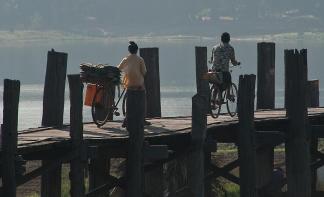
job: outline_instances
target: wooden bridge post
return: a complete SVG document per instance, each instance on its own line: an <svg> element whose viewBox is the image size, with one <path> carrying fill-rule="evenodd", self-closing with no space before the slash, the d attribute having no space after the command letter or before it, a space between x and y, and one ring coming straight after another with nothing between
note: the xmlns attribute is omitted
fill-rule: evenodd
<svg viewBox="0 0 324 197"><path fill-rule="evenodd" d="M161 108L160 87L159 62L159 49L157 48L141 48L140 51L140 56L144 59L146 66L147 72L145 77L146 97L146 112L145 117L151 118L156 117L161 117Z"/></svg>
<svg viewBox="0 0 324 197"><path fill-rule="evenodd" d="M86 159L86 154L83 139L83 117L82 113L83 105L83 86L80 79L80 75L69 75L68 78L70 90L70 135L72 143L73 150L76 150L78 154L70 163L70 169L71 191L71 197L80 197L85 196L84 173L84 162Z"/></svg>
<svg viewBox="0 0 324 197"><path fill-rule="evenodd" d="M239 133L238 134L238 152L240 167L240 197L257 197L256 182L256 139L254 127L254 110L255 88L255 75L241 75L239 81L238 104Z"/></svg>
<svg viewBox="0 0 324 197"><path fill-rule="evenodd" d="M64 102L65 84L66 79L67 59L67 53L56 52L52 50L53 51L48 51L46 75L45 79L43 101L43 109L42 126L54 126L58 127L63 125Z"/></svg>
<svg viewBox="0 0 324 197"><path fill-rule="evenodd" d="M307 87L306 91L307 91L306 95L307 101L307 107L319 107L319 80L308 80L307 83ZM318 149L318 139L317 137L312 135L311 138L310 151L311 149L311 161L312 163L316 161L316 155L315 157L316 152ZM311 184L312 190L312 196L314 195L316 191L317 173L317 169L315 169L311 171L311 175L312 185Z"/></svg>
<svg viewBox="0 0 324 197"><path fill-rule="evenodd" d="M205 166L204 162L206 157L211 157L210 153L205 153L203 148L205 143L207 122L208 101L209 91L209 85L208 81L202 79L203 74L207 73L208 70L207 65L207 47L195 47L196 61L196 75L197 93L192 99L192 130L191 135L193 147L193 152L191 156L191 161L189 171L189 182L190 192L189 196L196 197L201 197L205 196L205 192L209 196L210 183L205 183L204 179L205 175ZM204 190L206 186L207 191Z"/></svg>
<svg viewBox="0 0 324 197"><path fill-rule="evenodd" d="M66 79L67 59L67 54L65 53L57 52L52 49L51 51L48 51L47 60L47 65L45 81L44 88L43 103L43 107L42 126L52 126L59 127L63 125L64 102L65 84ZM41 180L41 197L61 197L61 166L60 166L52 170L43 174ZM52 161L43 160L41 164L45 166Z"/></svg>
<svg viewBox="0 0 324 197"><path fill-rule="evenodd" d="M258 55L257 80L257 102L256 109L275 109L275 43L271 42L262 42L257 44ZM274 146L266 146L268 147L263 147L257 150L256 154L257 176L257 186L258 188L262 187L266 184L271 180L273 170L274 152Z"/></svg>
<svg viewBox="0 0 324 197"><path fill-rule="evenodd" d="M275 43L269 42L271 43L264 42L262 42L257 44L258 54L257 59L258 57L257 63L258 61L257 72L257 109L274 109L275 105Z"/></svg>
<svg viewBox="0 0 324 197"><path fill-rule="evenodd" d="M307 70L307 49L300 50L302 51L294 50L285 50L285 62L286 84L285 95L287 96L286 101L286 114L289 120L288 129L286 133L286 165L287 175L288 197L311 197L311 178L310 161L309 130L307 129L308 119L307 115L306 98Z"/></svg>
<svg viewBox="0 0 324 197"><path fill-rule="evenodd" d="M17 147L17 140L18 134L17 130L18 120L18 111L20 88L20 82L14 80L4 79L3 106L3 113L2 136L2 163L1 167L2 175L2 193L0 196L12 197L16 197L16 178L15 159Z"/></svg>
<svg viewBox="0 0 324 197"><path fill-rule="evenodd" d="M307 107L319 107L319 80L308 80L307 83L307 91L306 95L307 101Z"/></svg>
<svg viewBox="0 0 324 197"><path fill-rule="evenodd" d="M161 117L161 106L160 85L159 62L159 48L140 48L140 55L144 60L146 65L147 73L145 77L146 97L146 112L145 117L151 118L156 117ZM145 191L152 194L156 195L157 191L163 191L163 184L157 184L162 181L148 181L150 180L163 180L163 165L157 167L150 172L146 173L145 177L149 180L145 182ZM159 195L163 195L162 193Z"/></svg>
<svg viewBox="0 0 324 197"><path fill-rule="evenodd" d="M143 197L144 177L143 154L144 132L144 127L143 123L144 115L145 95L145 91L132 91L128 90L127 95L127 102L126 106L127 112L126 116L128 121L127 128L128 133L129 131L128 150L127 155L126 174L127 178L126 195L128 197Z"/></svg>
<svg viewBox="0 0 324 197"><path fill-rule="evenodd" d="M96 158L94 158L90 160L89 171L89 189L90 191L95 189L98 187L103 185L107 183L109 179L110 169L110 159L107 155L104 148L100 147L98 147L97 155ZM107 194L101 194L97 197L102 197L107 196Z"/></svg>

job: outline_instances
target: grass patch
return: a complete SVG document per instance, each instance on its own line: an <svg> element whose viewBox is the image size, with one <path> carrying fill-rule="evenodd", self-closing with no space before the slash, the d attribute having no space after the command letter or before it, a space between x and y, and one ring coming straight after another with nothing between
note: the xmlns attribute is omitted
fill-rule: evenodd
<svg viewBox="0 0 324 197"><path fill-rule="evenodd" d="M238 185L237 184L229 183L225 183L223 186L225 190L227 195L225 196L228 197L239 197L240 191L240 189Z"/></svg>

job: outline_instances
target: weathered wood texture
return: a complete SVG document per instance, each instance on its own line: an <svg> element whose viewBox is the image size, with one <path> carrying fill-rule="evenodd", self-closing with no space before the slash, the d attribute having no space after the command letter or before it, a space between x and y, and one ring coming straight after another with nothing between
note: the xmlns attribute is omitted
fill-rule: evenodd
<svg viewBox="0 0 324 197"><path fill-rule="evenodd" d="M257 49L258 53L257 60L258 64L257 69L257 109L273 109L275 106L275 43L272 43L262 42L257 44Z"/></svg>
<svg viewBox="0 0 324 197"><path fill-rule="evenodd" d="M2 179L2 196L11 197L16 197L16 181L15 156L17 152L17 139L18 131L17 133L18 117L18 110L20 90L20 82L14 80L4 79L3 104L3 113L2 136L2 159L1 163Z"/></svg>
<svg viewBox="0 0 324 197"><path fill-rule="evenodd" d="M105 184L109 181L110 165L110 160L107 155L107 154L104 149L99 147L97 152L96 154L96 158L94 158L90 160L89 169L89 190L91 191ZM98 197L108 196L106 195L108 194L100 194L102 195L98 195Z"/></svg>
<svg viewBox="0 0 324 197"><path fill-rule="evenodd" d="M258 69L257 74L257 106L256 104L257 109L274 109L275 105L275 43L270 42L262 42L257 44L257 48L258 52L257 60L258 64L257 69ZM266 185L271 179L273 168L273 159L274 155L273 146L264 146L257 150L256 154L257 168L256 167L257 175L257 187L260 188Z"/></svg>
<svg viewBox="0 0 324 197"><path fill-rule="evenodd" d="M50 126L61 127L63 124L64 102L65 84L66 79L67 61L67 54L52 50L48 51L47 60L46 76L45 79L43 101L43 107L42 126ZM41 196L46 197L61 197L61 175L62 167L58 165L58 167L47 172L42 175L41 192ZM50 160L48 161L44 160L41 165L46 165L52 162Z"/></svg>
<svg viewBox="0 0 324 197"><path fill-rule="evenodd" d="M265 146L260 145L262 146L256 150L256 176L257 174L256 180L256 184L258 189L259 189L267 185L271 180L274 167L274 146L269 145Z"/></svg>
<svg viewBox="0 0 324 197"><path fill-rule="evenodd" d="M164 197L164 178L163 169L163 165L158 165L160 166L157 166L152 170L148 172L145 173L145 193L150 196L159 197Z"/></svg>
<svg viewBox="0 0 324 197"><path fill-rule="evenodd" d="M43 109L42 126L62 126L63 122L64 102L65 83L66 79L67 59L67 53L56 52L52 50L53 51L48 51L46 75L45 79L43 101Z"/></svg>
<svg viewBox="0 0 324 197"><path fill-rule="evenodd" d="M202 197L205 195L204 188L205 187L204 183L205 171L204 166L205 154L203 149L206 135L207 118L206 115L207 111L208 101L207 97L203 96L197 93L192 99L192 130L191 135L193 147L193 151L191 154L191 162L189 170L189 182L190 192L189 196L196 197Z"/></svg>
<svg viewBox="0 0 324 197"><path fill-rule="evenodd" d="M238 106L239 131L238 134L238 154L240 166L240 197L253 197L257 196L256 183L256 139L254 127L254 110L255 88L255 75L241 75L239 81Z"/></svg>
<svg viewBox="0 0 324 197"><path fill-rule="evenodd" d="M307 83L307 91L306 95L307 101L307 107L318 107L320 106L319 101L319 80L308 80Z"/></svg>
<svg viewBox="0 0 324 197"><path fill-rule="evenodd" d="M85 196L84 170L86 158L86 154L83 139L83 117L82 113L83 105L83 86L80 79L80 75L69 75L68 77L70 93L70 135L73 149L79 153L76 158L72 159L70 163L70 173L71 189L70 191L71 197L80 197Z"/></svg>
<svg viewBox="0 0 324 197"><path fill-rule="evenodd" d="M161 117L161 106L160 85L159 64L159 49L157 48L141 48L140 51L140 55L144 60L146 65L147 71L145 78L146 96L146 113L145 117L151 118L156 117Z"/></svg>
<svg viewBox="0 0 324 197"><path fill-rule="evenodd" d="M197 93L201 95L203 95L209 97L209 83L207 80L203 80L202 77L204 74L208 72L207 61L207 47L195 47L196 65L196 79Z"/></svg>
<svg viewBox="0 0 324 197"><path fill-rule="evenodd" d="M286 84L285 95L287 96L286 101L287 116L289 121L288 126L288 130L286 134L286 165L287 173L288 195L290 197L311 197L311 182L309 138L310 136L307 126L308 122L306 102L307 67L307 53L306 48L300 51L296 50L285 50L285 62Z"/></svg>
<svg viewBox="0 0 324 197"><path fill-rule="evenodd" d="M202 79L203 74L207 72L207 47L195 47L196 63L196 77L197 93L192 99L192 127L191 135L193 148L193 152L191 154L191 160L189 170L189 185L190 191L189 196L196 197L202 196L201 197L205 196L205 184L204 180L205 174L205 163L204 165L205 158L204 145L206 137L207 119L208 104L209 86L208 81Z"/></svg>
<svg viewBox="0 0 324 197"><path fill-rule="evenodd" d="M61 195L61 189L62 179L61 175L62 171L62 166L60 165L57 166L49 170L44 172L41 177L41 196L44 197L60 197ZM54 161L52 160L42 160L42 166L46 166L51 164Z"/></svg>
<svg viewBox="0 0 324 197"><path fill-rule="evenodd" d="M307 90L306 97L307 107L319 107L319 80L310 80L308 81L307 82L307 86L306 92ZM310 151L311 149L311 163L316 162L317 159L316 154L318 150L318 137L314 135L312 135L311 138ZM316 192L317 173L317 169L313 169L311 170L311 174L312 186L311 184L312 190L312 196L314 196Z"/></svg>
<svg viewBox="0 0 324 197"><path fill-rule="evenodd" d="M144 181L143 154L144 129L143 121L144 117L145 91L135 91L127 90L127 102L126 106L127 112L126 117L128 122L127 127L127 131L129 132L128 149L126 166L127 170L126 173L127 177L126 196L129 197L143 197Z"/></svg>

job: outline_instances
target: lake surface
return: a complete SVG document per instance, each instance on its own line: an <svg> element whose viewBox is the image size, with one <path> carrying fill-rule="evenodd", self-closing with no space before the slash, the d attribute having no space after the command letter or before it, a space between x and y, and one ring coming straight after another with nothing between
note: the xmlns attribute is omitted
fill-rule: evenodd
<svg viewBox="0 0 324 197"><path fill-rule="evenodd" d="M127 53L128 39L123 40L118 42L94 41L88 41L32 42L23 43L15 46L0 46L0 84L6 78L21 80L21 92L19 110L19 129L23 129L27 128L40 126L42 113L42 98L47 56L47 51L53 48L57 51L68 53L68 74L72 74L79 73L79 64L83 62L100 63L108 63L116 66ZM149 39L135 40L140 47L159 47L162 113L163 116L191 115L191 98L195 93L195 46L208 46L208 58L210 58L210 53L212 46L216 44L216 39L192 38L188 39L156 40L153 38ZM308 48L308 79L320 79L320 87L323 87L324 68L322 64L322 54L324 50L324 45L311 40L304 40L292 41L284 41L276 42L276 107L282 107L284 99L284 49L296 49ZM234 68L232 73L233 81L237 83L239 74L256 74L257 70L257 44L258 40L250 39L234 39L231 43L235 47L237 59L242 62L242 67ZM66 90L66 101L65 103L64 122L69 123L69 108L68 93ZM84 121L91 121L90 107L84 107ZM0 85L0 113L2 111L2 95L3 87ZM323 103L324 99L321 95L320 102ZM0 120L2 120L2 114L0 114Z"/></svg>

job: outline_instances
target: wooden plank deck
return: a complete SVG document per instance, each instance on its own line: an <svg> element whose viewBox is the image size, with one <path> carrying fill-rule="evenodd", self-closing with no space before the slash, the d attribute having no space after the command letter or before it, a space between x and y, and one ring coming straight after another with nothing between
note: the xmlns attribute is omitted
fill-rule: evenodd
<svg viewBox="0 0 324 197"><path fill-rule="evenodd" d="M18 153L22 154L36 151L47 150L53 148L63 147L69 144L69 126L65 126L63 129L48 128L39 128L20 131L18 137ZM188 140L191 129L191 117L168 117L164 118L150 119L151 125L145 127L145 138L150 141L156 144L168 144L168 140L176 139L179 140ZM125 128L121 128L121 121L112 121L98 129L94 123L84 123L84 140L90 145L110 144L112 146L127 143L128 133ZM221 142L233 142L233 134L238 121L237 117L231 117L227 115L222 115L215 119L209 116L208 117L208 132ZM256 127L262 130L271 130L271 125L279 131L281 126L274 126L273 123L280 124L284 121L286 121L285 110L281 109L273 110L255 111L255 117ZM310 117L317 118L324 117L324 108L309 108L308 113Z"/></svg>

